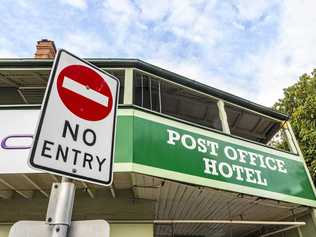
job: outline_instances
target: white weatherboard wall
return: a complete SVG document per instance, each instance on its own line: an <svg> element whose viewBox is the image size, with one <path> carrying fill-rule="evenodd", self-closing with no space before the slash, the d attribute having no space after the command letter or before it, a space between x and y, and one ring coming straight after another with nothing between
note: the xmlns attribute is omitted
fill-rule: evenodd
<svg viewBox="0 0 316 237"><path fill-rule="evenodd" d="M0 110L0 144L7 136L17 135L19 136L24 135L28 136L34 134L37 121L39 117L40 110L34 110L22 109L20 110ZM32 169L27 165L27 159L30 149L4 149L0 146L0 173L35 173L35 172L39 173L39 171ZM32 139L28 138L18 138L14 139L10 139L7 141L9 146L30 146L32 143Z"/></svg>
<svg viewBox="0 0 316 237"><path fill-rule="evenodd" d="M110 227L110 237L153 237L153 225L151 224L111 224ZM8 236L11 225L0 225L0 237L6 237Z"/></svg>
<svg viewBox="0 0 316 237"><path fill-rule="evenodd" d="M110 227L110 236L113 237L150 237L154 235L153 230L153 224L111 224Z"/></svg>
<svg viewBox="0 0 316 237"><path fill-rule="evenodd" d="M11 225L0 225L0 237L7 237L8 236Z"/></svg>

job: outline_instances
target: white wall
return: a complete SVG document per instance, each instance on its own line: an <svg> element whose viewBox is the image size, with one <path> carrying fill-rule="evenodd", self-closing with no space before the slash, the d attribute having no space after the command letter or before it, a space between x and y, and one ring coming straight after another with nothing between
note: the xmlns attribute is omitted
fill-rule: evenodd
<svg viewBox="0 0 316 237"><path fill-rule="evenodd" d="M113 237L153 237L153 225L151 224L111 224L110 227L110 236ZM0 237L6 237L8 236L11 225L0 225Z"/></svg>

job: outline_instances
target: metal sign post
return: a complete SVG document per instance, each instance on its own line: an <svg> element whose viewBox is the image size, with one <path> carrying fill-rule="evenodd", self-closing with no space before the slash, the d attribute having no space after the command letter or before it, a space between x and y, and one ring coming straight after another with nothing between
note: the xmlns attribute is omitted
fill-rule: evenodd
<svg viewBox="0 0 316 237"><path fill-rule="evenodd" d="M69 228L71 224L71 220L74 200L75 194L75 185L69 178L63 177L61 183L53 183L50 197L47 212L46 219L46 223L53 226L52 233L52 237L66 237Z"/></svg>
<svg viewBox="0 0 316 237"><path fill-rule="evenodd" d="M24 232L29 232L31 237L38 236L69 237L75 192L75 185L70 178L82 180L107 186L112 184L112 170L114 153L116 114L118 99L119 80L106 72L64 50L59 50L56 56L48 84L28 163L33 168L63 176L61 183L53 183L47 213L45 225L27 222L19 222L15 224L10 232L10 237L27 237ZM102 229L101 233L109 235L109 227L101 221L91 221L84 224L98 226ZM91 237L96 236L97 232L88 234L88 229L82 232ZM78 233L72 225L72 233ZM79 224L74 226L78 228Z"/></svg>

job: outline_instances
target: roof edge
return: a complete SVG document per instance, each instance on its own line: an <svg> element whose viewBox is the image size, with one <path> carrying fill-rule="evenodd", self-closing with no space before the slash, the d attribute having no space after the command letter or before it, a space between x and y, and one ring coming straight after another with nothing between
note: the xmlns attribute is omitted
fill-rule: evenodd
<svg viewBox="0 0 316 237"><path fill-rule="evenodd" d="M226 101L240 106L269 116L279 120L283 120L287 121L290 117L287 115L274 110L274 109L256 103L246 99L199 82L178 74L162 68L146 62L135 58L83 58L98 67L134 67L153 74L166 79L191 88L204 93L209 94L213 96ZM33 68L37 67L48 68L52 67L53 59L45 59L23 58L0 58L0 68L9 68L22 67Z"/></svg>

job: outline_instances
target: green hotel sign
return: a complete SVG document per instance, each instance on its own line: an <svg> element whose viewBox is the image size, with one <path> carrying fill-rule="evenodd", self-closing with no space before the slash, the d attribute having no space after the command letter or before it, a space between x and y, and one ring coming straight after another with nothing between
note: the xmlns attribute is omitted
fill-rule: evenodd
<svg viewBox="0 0 316 237"><path fill-rule="evenodd" d="M121 109L118 125L116 163L131 163L132 171L183 182L258 196L297 203L310 206L316 206L316 197L304 163L301 157L262 146L219 133L209 131L156 115L137 110Z"/></svg>
<svg viewBox="0 0 316 237"><path fill-rule="evenodd" d="M144 111L134 107L119 106L116 138L114 172L135 172L181 182L257 196L309 206L316 207L316 200L314 188L304 161L300 156L280 151L221 133L208 130L168 117ZM3 109L0 117L5 121L23 116L27 118L22 125L18 119L7 125L0 135L4 138L2 142L0 165L0 173L19 173L38 172L29 169L26 163L27 147L17 150L10 148L11 141L8 142L8 138L15 138L14 134L27 130L31 133L39 111L28 109L23 110ZM31 138L31 135L27 135L23 138ZM62 162L67 162L63 159L58 160ZM25 159L19 158L25 155Z"/></svg>

